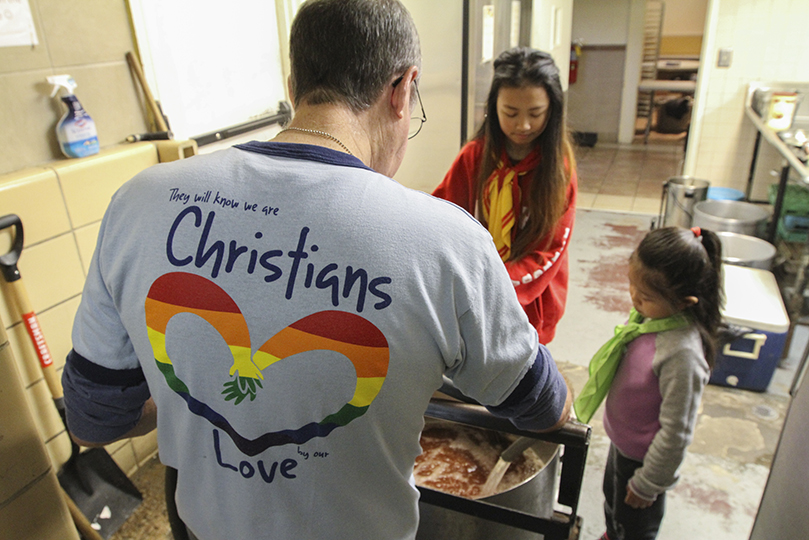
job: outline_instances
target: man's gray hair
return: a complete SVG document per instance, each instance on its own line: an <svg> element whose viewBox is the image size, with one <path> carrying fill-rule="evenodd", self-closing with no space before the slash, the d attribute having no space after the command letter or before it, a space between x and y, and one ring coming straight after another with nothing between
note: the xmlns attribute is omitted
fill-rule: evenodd
<svg viewBox="0 0 809 540"><path fill-rule="evenodd" d="M300 8L291 26L290 51L292 98L295 105L305 100L310 105L328 103L344 103L356 112L368 109L378 98L392 77L402 74L411 66L421 67L421 55L418 34L409 12L398 0L307 0Z"/></svg>

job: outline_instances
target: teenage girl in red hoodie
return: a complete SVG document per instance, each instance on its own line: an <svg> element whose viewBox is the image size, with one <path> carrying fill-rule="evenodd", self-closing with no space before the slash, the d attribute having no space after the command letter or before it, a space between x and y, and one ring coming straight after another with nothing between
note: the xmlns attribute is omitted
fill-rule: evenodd
<svg viewBox="0 0 809 540"><path fill-rule="evenodd" d="M564 97L557 67L549 54L528 48L516 48L503 53L495 60L493 81L487 101L486 119L472 141L465 145L433 195L452 201L473 214L490 232L511 277L519 300L538 332L541 343L547 344L554 338L556 325L564 312L568 283L568 244L574 221L577 184L574 157L565 122Z"/></svg>

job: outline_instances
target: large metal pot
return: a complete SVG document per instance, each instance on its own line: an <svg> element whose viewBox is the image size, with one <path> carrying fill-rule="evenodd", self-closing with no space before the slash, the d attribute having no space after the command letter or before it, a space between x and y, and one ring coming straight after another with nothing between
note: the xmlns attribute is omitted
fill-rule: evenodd
<svg viewBox="0 0 809 540"><path fill-rule="evenodd" d="M541 540L543 535L490 521L449 509L419 502L420 520L416 540ZM543 441L538 441L532 449L545 465L535 473L508 490L478 500L483 501L544 518L550 518L553 514L553 506L555 491L555 483L559 461L559 445ZM483 429L466 427L470 429Z"/></svg>
<svg viewBox="0 0 809 540"><path fill-rule="evenodd" d="M705 200L696 204L694 208L694 216L693 225L699 227L708 229L715 232L732 232L752 236L763 237L766 231L766 227L770 214L768 210L760 206L748 202L727 200Z"/></svg>
<svg viewBox="0 0 809 540"><path fill-rule="evenodd" d="M661 221L663 226L679 226L687 228L691 227L694 216L694 209L696 204L706 199L710 183L705 180L698 179L688 176L670 177L663 185L663 196L665 200L665 212Z"/></svg>
<svg viewBox="0 0 809 540"><path fill-rule="evenodd" d="M728 232L720 232L718 233L722 246L722 261L728 264L770 270L776 254L776 247L762 239L751 236Z"/></svg>

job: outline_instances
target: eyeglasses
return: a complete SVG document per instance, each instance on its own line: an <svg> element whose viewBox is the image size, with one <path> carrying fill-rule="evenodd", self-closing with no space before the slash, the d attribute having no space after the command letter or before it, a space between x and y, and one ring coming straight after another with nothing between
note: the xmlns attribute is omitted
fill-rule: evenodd
<svg viewBox="0 0 809 540"><path fill-rule="evenodd" d="M414 78L413 82L416 94L421 111L421 117L412 116L410 120L410 127L408 139L413 139L420 131L425 121L426 123L426 116L416 81ZM403 80L403 76L395 80L392 84L394 88Z"/></svg>

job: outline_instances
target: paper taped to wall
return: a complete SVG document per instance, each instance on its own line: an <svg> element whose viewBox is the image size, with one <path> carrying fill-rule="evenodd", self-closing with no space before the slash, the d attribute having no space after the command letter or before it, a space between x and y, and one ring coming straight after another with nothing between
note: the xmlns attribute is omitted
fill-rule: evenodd
<svg viewBox="0 0 809 540"><path fill-rule="evenodd" d="M39 44L28 0L0 0L0 47L25 46L31 46Z"/></svg>

